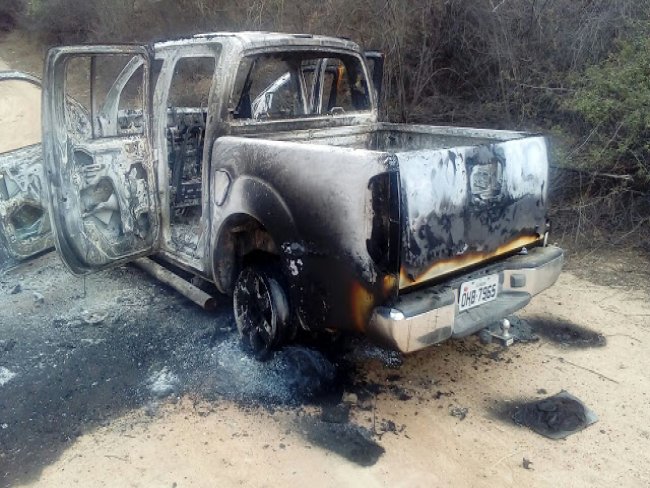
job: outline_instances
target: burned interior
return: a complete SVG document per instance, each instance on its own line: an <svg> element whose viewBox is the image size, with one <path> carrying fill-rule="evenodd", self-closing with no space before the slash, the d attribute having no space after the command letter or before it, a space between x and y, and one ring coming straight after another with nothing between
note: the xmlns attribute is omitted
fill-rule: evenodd
<svg viewBox="0 0 650 488"><path fill-rule="evenodd" d="M169 173L169 188L171 237L173 244L177 249L194 257L199 257L199 235L201 231L202 202L201 198L204 145L209 96L215 71L216 62L214 57L188 57L179 59L175 64L167 99L168 124L166 130Z"/></svg>

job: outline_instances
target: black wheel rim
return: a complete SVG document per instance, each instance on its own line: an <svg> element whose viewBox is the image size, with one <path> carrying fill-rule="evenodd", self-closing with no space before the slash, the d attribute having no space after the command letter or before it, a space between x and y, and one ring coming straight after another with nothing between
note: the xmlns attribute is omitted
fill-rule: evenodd
<svg viewBox="0 0 650 488"><path fill-rule="evenodd" d="M249 268L242 272L237 282L233 295L235 317L240 336L246 345L250 347L257 356L268 354L273 347L277 338L277 312L271 291L267 282L262 274L253 269Z"/></svg>

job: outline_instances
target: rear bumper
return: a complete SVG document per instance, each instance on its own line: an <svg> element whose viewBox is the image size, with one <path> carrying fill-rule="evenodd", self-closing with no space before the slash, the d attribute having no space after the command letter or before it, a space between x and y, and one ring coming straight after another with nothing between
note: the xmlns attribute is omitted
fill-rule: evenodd
<svg viewBox="0 0 650 488"><path fill-rule="evenodd" d="M402 296L398 300L392 307L376 307L373 312L367 333L374 339L402 352L407 353L416 351L451 338L458 338L470 335L522 308L529 303L532 297L553 285L559 276L564 262L564 252L559 248L550 246L531 249L526 255L517 255L495 264L489 265L477 271L457 277L441 285L415 291ZM458 291L461 283L491 274L499 274L498 296L496 300L462 312L458 312Z"/></svg>

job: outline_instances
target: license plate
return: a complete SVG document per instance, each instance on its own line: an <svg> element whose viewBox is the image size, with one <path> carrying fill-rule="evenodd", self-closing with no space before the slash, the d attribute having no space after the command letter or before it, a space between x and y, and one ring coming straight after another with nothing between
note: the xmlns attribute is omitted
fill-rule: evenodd
<svg viewBox="0 0 650 488"><path fill-rule="evenodd" d="M463 283L460 288L459 293L459 311L464 311L494 300L497 298L498 290L499 275L494 274Z"/></svg>

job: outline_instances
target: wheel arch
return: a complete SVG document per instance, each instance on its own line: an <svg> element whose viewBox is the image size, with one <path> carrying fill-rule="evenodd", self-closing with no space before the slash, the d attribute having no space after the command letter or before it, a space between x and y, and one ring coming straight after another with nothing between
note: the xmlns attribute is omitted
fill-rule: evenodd
<svg viewBox="0 0 650 488"><path fill-rule="evenodd" d="M236 278L246 260L258 259L263 255L281 257L281 245L295 234L293 225L288 226L292 221L288 215L281 215L268 211L266 219L262 219L250 212L238 212L230 214L222 222L216 234L212 254L212 271L215 284L222 293L231 295ZM281 222L280 226L275 226L275 222Z"/></svg>

